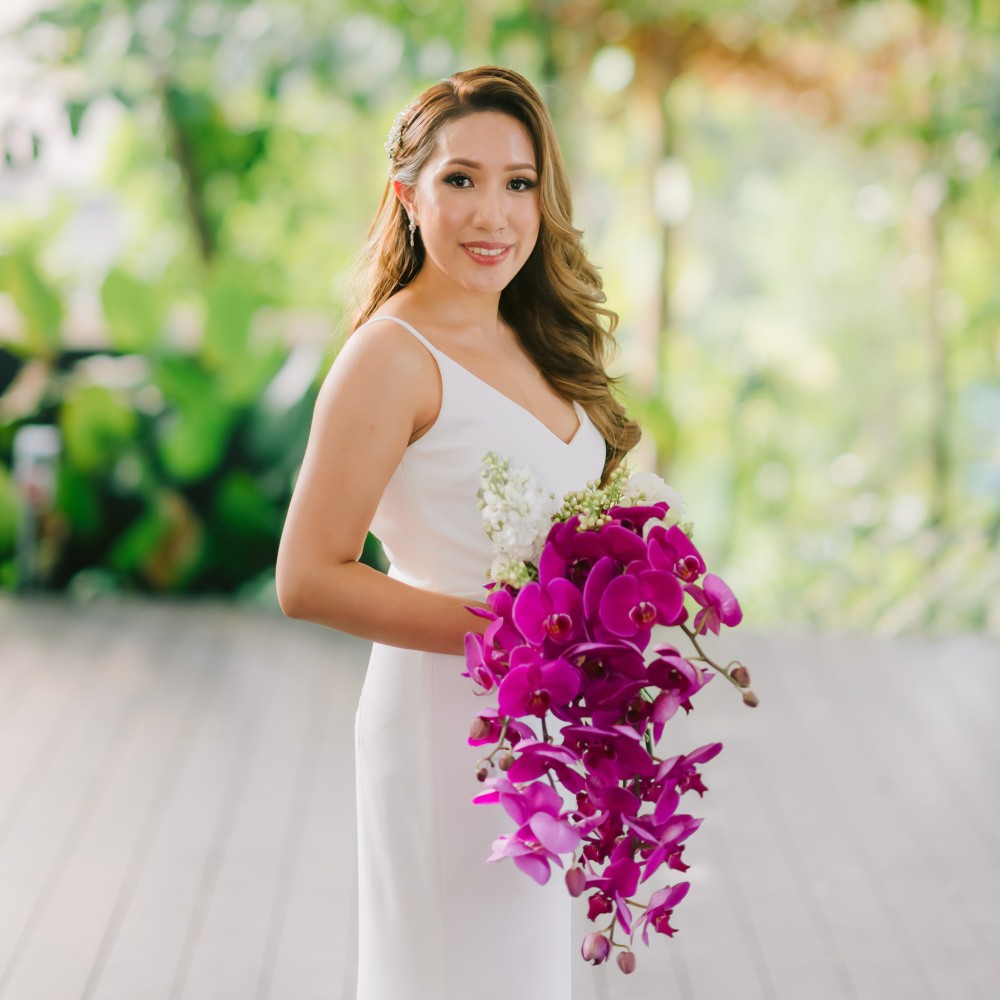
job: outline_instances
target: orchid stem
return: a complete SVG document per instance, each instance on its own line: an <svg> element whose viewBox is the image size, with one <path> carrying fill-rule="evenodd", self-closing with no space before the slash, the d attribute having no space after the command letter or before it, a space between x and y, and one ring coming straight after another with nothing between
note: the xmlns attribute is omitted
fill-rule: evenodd
<svg viewBox="0 0 1000 1000"><path fill-rule="evenodd" d="M740 685L731 675L727 669L720 666L705 653L698 641L696 633L685 624L681 622L681 627L693 645L699 656L691 659L696 659L706 664L726 678L736 688L741 689Z"/></svg>

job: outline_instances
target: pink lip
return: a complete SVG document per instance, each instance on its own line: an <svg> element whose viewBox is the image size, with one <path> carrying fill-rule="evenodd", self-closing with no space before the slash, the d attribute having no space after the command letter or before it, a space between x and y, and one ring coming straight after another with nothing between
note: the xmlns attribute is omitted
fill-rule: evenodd
<svg viewBox="0 0 1000 1000"><path fill-rule="evenodd" d="M482 266L495 266L504 261L509 255L511 245L507 244L473 241L461 245L469 257ZM503 251L495 256L486 256L475 253L470 248L495 251L499 250Z"/></svg>

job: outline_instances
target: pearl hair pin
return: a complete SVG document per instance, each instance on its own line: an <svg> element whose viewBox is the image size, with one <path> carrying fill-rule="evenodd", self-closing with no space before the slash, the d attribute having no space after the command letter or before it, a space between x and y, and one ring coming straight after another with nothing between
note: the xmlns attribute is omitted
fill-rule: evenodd
<svg viewBox="0 0 1000 1000"><path fill-rule="evenodd" d="M403 135L412 112L419 106L419 101L413 101L401 110L395 117L394 122L388 134L384 147L388 155L391 167L402 145Z"/></svg>

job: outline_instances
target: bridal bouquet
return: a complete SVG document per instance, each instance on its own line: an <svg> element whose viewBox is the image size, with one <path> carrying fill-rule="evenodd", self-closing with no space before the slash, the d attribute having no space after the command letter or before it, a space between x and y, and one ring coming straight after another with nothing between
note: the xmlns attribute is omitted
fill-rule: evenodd
<svg viewBox="0 0 1000 1000"><path fill-rule="evenodd" d="M693 541L681 498L657 476L617 470L603 488L594 483L557 501L528 470L511 470L509 461L492 452L485 457L479 498L486 529L495 546L486 609L471 609L491 622L483 635L466 635L467 674L483 693L494 693L496 706L482 709L473 720L469 744L493 747L477 764L478 777L488 788L473 801L501 804L517 828L495 840L491 862L510 857L518 868L543 885L568 855L565 883L571 896L588 895L588 918L603 925L583 939L582 956L595 965L607 961L615 948L621 971L632 973L636 960L631 946L637 933L648 946L650 932L672 936L671 916L690 886L685 880L663 885L663 870L684 873L683 847L702 821L683 811L682 796L706 791L699 769L721 751L722 743L711 743L679 756L660 757L656 749L667 722L711 679L710 667L740 689L746 705L757 705L746 668L737 662L719 667L702 649L701 636L741 622L741 607L725 582L709 572ZM650 645L655 625L677 630L692 650L685 656L672 644Z"/></svg>

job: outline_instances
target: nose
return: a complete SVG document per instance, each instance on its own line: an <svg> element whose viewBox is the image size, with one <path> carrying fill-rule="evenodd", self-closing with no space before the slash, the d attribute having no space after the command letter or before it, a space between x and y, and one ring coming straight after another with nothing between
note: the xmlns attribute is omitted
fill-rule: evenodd
<svg viewBox="0 0 1000 1000"><path fill-rule="evenodd" d="M476 208L474 221L477 227L489 232L497 232L505 228L507 224L507 210L504 197L505 191L492 185L485 185L480 187L476 201Z"/></svg>

